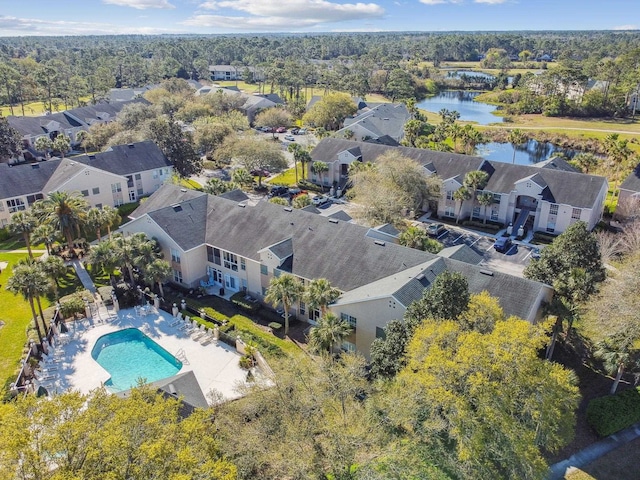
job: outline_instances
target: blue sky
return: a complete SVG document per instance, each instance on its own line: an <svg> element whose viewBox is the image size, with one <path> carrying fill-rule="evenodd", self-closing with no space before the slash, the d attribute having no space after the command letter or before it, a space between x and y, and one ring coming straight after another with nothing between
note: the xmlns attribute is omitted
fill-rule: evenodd
<svg viewBox="0 0 640 480"><path fill-rule="evenodd" d="M637 15L629 15L638 7L637 0L212 0L24 0L20 1L0 0L0 36L43 35L197 33L300 32L373 31L443 31L524 30L555 30L638 29L640 25Z"/></svg>

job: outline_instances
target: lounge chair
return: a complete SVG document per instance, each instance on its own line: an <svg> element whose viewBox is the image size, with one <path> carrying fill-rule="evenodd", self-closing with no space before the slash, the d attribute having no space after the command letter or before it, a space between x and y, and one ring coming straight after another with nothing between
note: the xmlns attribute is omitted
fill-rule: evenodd
<svg viewBox="0 0 640 480"><path fill-rule="evenodd" d="M207 345L211 343L211 342L215 340L215 337L212 331L208 331L200 340L200 344L203 345Z"/></svg>
<svg viewBox="0 0 640 480"><path fill-rule="evenodd" d="M180 314L170 323L170 327L174 327L179 325L179 324L183 322L183 320L181 314Z"/></svg>
<svg viewBox="0 0 640 480"><path fill-rule="evenodd" d="M190 335L194 333L199 329L199 325L198 323L194 321L189 328L187 328L186 332L189 336Z"/></svg>
<svg viewBox="0 0 640 480"><path fill-rule="evenodd" d="M178 329L181 330L188 330L191 326L190 318L187 316L185 316L184 319L184 324L179 327Z"/></svg>
<svg viewBox="0 0 640 480"><path fill-rule="evenodd" d="M191 337L194 341L198 341L204 336L207 334L206 328L202 325L200 325L199 329L192 334Z"/></svg>

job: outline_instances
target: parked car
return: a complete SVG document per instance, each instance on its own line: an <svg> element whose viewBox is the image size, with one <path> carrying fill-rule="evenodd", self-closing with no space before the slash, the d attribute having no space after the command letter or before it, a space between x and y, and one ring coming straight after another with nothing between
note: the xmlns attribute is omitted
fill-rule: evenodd
<svg viewBox="0 0 640 480"><path fill-rule="evenodd" d="M432 236L437 237L439 236L446 231L446 229L444 225L439 223L431 223L427 228L427 233Z"/></svg>
<svg viewBox="0 0 640 480"><path fill-rule="evenodd" d="M300 195L306 195L308 192L299 188L295 187L296 188L289 188L287 194L288 192L289 197L292 199Z"/></svg>
<svg viewBox="0 0 640 480"><path fill-rule="evenodd" d="M535 259L539 259L541 255L541 252L539 248L535 247L531 249L531 258Z"/></svg>
<svg viewBox="0 0 640 480"><path fill-rule="evenodd" d="M305 135L307 133L307 129L306 128L302 128L298 130L297 134L300 135Z"/></svg>
<svg viewBox="0 0 640 480"><path fill-rule="evenodd" d="M262 132L266 133L270 133L274 130L270 127L262 126L264 127L259 127L259 130Z"/></svg>
<svg viewBox="0 0 640 480"><path fill-rule="evenodd" d="M292 135L289 134L284 136L284 140L290 141L293 142L295 141L295 139L293 135Z"/></svg>
<svg viewBox="0 0 640 480"><path fill-rule="evenodd" d="M286 127L280 126L282 127L279 127L275 130L277 134L278 133L285 133L287 131Z"/></svg>
<svg viewBox="0 0 640 480"><path fill-rule="evenodd" d="M274 185L271 189L268 196L271 198L285 195L288 193L288 189L286 186L278 185Z"/></svg>
<svg viewBox="0 0 640 480"><path fill-rule="evenodd" d="M324 195L316 195L316 196L312 198L312 204L315 206L320 206L325 204L331 200L326 196Z"/></svg>
<svg viewBox="0 0 640 480"><path fill-rule="evenodd" d="M493 246L496 251L502 253L506 253L510 250L513 245L513 243L510 237L499 237L495 242Z"/></svg>
<svg viewBox="0 0 640 480"><path fill-rule="evenodd" d="M270 174L271 173L267 170L261 169L255 169L250 171L250 174L254 176L268 177Z"/></svg>
<svg viewBox="0 0 640 480"><path fill-rule="evenodd" d="M299 133L299 128L292 128L290 131L291 134L295 135Z"/></svg>

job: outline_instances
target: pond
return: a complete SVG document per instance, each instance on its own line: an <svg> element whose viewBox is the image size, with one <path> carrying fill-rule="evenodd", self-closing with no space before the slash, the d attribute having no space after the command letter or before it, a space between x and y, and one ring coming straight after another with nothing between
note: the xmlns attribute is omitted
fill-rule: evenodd
<svg viewBox="0 0 640 480"><path fill-rule="evenodd" d="M486 125L492 123L498 123L503 122L503 118L492 114L497 108L496 106L474 101L473 100L480 92L475 92L459 90L450 90L441 92L431 97L423 100L417 103L416 107L433 112L438 112L442 109L446 109L450 111L456 111L460 113L460 120L476 122L481 125Z"/></svg>
<svg viewBox="0 0 640 480"><path fill-rule="evenodd" d="M571 158L580 152L573 150L564 149L548 142L539 142L530 139L527 143L516 147L515 163L523 165L531 165L561 154L567 158ZM512 163L514 150L511 143L504 143L490 142L492 143L481 144L476 147L476 154L481 157L493 161Z"/></svg>
<svg viewBox="0 0 640 480"><path fill-rule="evenodd" d="M475 77L484 80L492 81L496 78L495 76L484 72L479 72L467 70L447 70L446 73L446 77L449 78L461 79L464 76L471 78Z"/></svg>

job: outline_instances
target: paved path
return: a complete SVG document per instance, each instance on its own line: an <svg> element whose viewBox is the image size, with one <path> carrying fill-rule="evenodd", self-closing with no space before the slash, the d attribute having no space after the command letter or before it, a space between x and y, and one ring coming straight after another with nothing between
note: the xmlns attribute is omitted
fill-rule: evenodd
<svg viewBox="0 0 640 480"><path fill-rule="evenodd" d="M640 437L640 423L636 423L630 427L593 444L587 447L568 458L551 466L548 480L559 480L563 479L568 468L573 467L578 468L582 468L586 466L590 463L619 447Z"/></svg>
<svg viewBox="0 0 640 480"><path fill-rule="evenodd" d="M84 264L77 259L70 262L70 263L74 268L78 277L82 283L85 289L86 289L92 293L96 293L96 288L93 282L88 273L84 267Z"/></svg>
<svg viewBox="0 0 640 480"><path fill-rule="evenodd" d="M24 249L7 249L3 250L0 250L0 253L28 253L28 250ZM47 253L47 250L35 249L31 249L32 253Z"/></svg>

